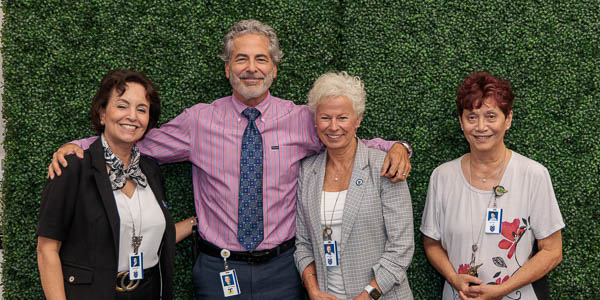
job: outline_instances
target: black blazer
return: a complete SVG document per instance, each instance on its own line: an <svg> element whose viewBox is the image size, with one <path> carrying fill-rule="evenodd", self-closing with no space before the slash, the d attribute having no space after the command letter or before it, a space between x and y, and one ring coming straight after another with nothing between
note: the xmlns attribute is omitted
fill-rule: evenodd
<svg viewBox="0 0 600 300"><path fill-rule="evenodd" d="M84 153L84 158L80 159L73 155L67 156L68 167L62 169L62 175L52 180L48 180L42 195L41 205L36 235L62 241L60 255L67 299L114 299L117 273L120 219L106 168L100 137ZM165 217L166 227L161 244L159 265L161 276L163 299L172 299L175 243L175 227L164 201L163 180L158 165L147 157L141 156L140 165Z"/></svg>

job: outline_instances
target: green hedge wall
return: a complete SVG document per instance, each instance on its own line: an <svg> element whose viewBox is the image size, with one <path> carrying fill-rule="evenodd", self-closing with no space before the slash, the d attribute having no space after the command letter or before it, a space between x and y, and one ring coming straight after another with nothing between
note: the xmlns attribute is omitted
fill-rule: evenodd
<svg viewBox="0 0 600 300"><path fill-rule="evenodd" d="M144 71L159 87L164 108L161 123L168 121L187 107L199 102L210 102L231 93L219 56L221 38L231 24L246 18L256 18L276 28L285 55L272 91L274 95L304 104L308 89L319 74L333 70L347 70L365 80L368 94L368 105L360 135L365 138L408 139L416 149L409 183L413 197L415 228L419 228L429 175L437 165L457 157L468 150L455 116L454 100L456 85L473 69L483 69L511 80L517 95L513 125L506 138L509 148L543 163L549 170L567 227L563 234L564 260L550 275L551 292L554 299L589 299L599 294L600 238L598 231L600 208L600 40L600 3L596 1L579 2L567 1L465 1L440 3L436 1L193 1L102 0L68 1L3 0L2 51L5 77L3 114L6 120L4 179L2 183L4 250L3 276L4 299L39 299L42 294L35 259L35 227L41 192L51 154L63 143L93 134L88 115L91 98L103 74L112 68L132 68ZM190 165L185 163L161 167L167 179L167 196L175 220L194 214ZM421 245L421 235L416 231L416 252L408 274L416 300L440 298L442 280L426 261ZM176 298L192 299L190 241L185 241L177 247L176 276Z"/></svg>

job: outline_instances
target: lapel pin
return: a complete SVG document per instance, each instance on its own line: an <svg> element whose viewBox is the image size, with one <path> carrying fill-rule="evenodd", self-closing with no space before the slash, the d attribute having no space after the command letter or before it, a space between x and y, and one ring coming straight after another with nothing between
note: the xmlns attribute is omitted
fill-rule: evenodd
<svg viewBox="0 0 600 300"><path fill-rule="evenodd" d="M356 182L357 187L358 186L362 185L364 181L362 180L364 179L357 179Z"/></svg>

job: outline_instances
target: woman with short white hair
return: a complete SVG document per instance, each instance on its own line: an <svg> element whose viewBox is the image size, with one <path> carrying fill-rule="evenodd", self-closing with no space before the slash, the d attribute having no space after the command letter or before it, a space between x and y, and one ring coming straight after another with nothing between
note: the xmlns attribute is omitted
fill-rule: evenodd
<svg viewBox="0 0 600 300"><path fill-rule="evenodd" d="M302 161L298 185L298 196L296 226L296 245L295 260L310 299L413 299L408 282L406 271L412 259L414 247L412 206L406 181L394 184L387 178L379 176L385 153L379 150L367 148L356 136L356 131L360 125L365 108L366 94L362 80L345 72L325 74L318 78L309 94L308 107L314 112L318 137L326 147L326 151Z"/></svg>

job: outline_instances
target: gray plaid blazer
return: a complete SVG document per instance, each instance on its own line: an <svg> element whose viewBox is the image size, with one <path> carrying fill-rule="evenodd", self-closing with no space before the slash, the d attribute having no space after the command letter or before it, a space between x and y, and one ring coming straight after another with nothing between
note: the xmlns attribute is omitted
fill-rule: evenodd
<svg viewBox="0 0 600 300"><path fill-rule="evenodd" d="M376 149L369 149L359 140L354 162L353 169L345 203L342 221L342 239L339 251L340 261L347 298L352 299L360 294L374 276L383 293L382 300L393 299L413 299L406 271L412 259L414 249L412 204L407 182L391 183L389 179L379 176L385 153ZM301 161L298 185L296 228L296 244L295 261L300 275L310 263L315 262L319 287L323 291L327 291L327 283L321 221L320 202L325 170L327 151Z"/></svg>

